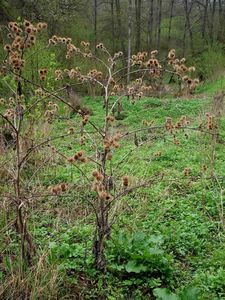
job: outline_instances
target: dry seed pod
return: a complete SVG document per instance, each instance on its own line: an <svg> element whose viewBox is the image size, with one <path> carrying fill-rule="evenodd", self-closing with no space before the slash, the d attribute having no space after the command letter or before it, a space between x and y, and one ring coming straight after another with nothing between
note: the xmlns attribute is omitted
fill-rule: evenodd
<svg viewBox="0 0 225 300"><path fill-rule="evenodd" d="M191 168L185 168L183 174L184 172L184 176L189 176L191 173Z"/></svg>
<svg viewBox="0 0 225 300"><path fill-rule="evenodd" d="M60 187L61 185L61 189L63 192L66 191L66 184L65 183L61 183Z"/></svg>
<svg viewBox="0 0 225 300"><path fill-rule="evenodd" d="M122 179L124 188L125 187L128 187L129 183L129 179L128 176L124 176Z"/></svg>
<svg viewBox="0 0 225 300"><path fill-rule="evenodd" d="M73 157L69 157L68 160L68 162L73 163L75 160L75 158Z"/></svg>
<svg viewBox="0 0 225 300"><path fill-rule="evenodd" d="M98 170L94 170L92 173L93 178L94 177L97 177L99 174Z"/></svg>
<svg viewBox="0 0 225 300"><path fill-rule="evenodd" d="M96 177L97 182L98 181L102 181L104 177L103 176L100 172Z"/></svg>

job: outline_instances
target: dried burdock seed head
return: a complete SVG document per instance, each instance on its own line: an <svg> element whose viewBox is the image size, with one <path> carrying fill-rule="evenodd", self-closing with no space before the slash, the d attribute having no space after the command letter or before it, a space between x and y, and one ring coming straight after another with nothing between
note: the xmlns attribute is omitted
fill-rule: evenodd
<svg viewBox="0 0 225 300"><path fill-rule="evenodd" d="M114 122L115 121L115 117L111 115L109 115L108 114L107 119L109 122Z"/></svg>
<svg viewBox="0 0 225 300"><path fill-rule="evenodd" d="M37 32L37 28L33 26L32 25L32 29L33 33L36 33Z"/></svg>
<svg viewBox="0 0 225 300"><path fill-rule="evenodd" d="M4 98L0 98L0 103L1 105L5 104L5 99Z"/></svg>
<svg viewBox="0 0 225 300"><path fill-rule="evenodd" d="M171 117L167 117L166 119L166 123L171 123L172 125L172 118Z"/></svg>
<svg viewBox="0 0 225 300"><path fill-rule="evenodd" d="M80 157L84 155L84 150L81 150L77 152L78 156Z"/></svg>
<svg viewBox="0 0 225 300"><path fill-rule="evenodd" d="M137 78L135 82L138 84L142 84L142 78Z"/></svg>
<svg viewBox="0 0 225 300"><path fill-rule="evenodd" d="M170 60L171 60L175 59L176 53L175 49L171 49L168 54L169 61Z"/></svg>
<svg viewBox="0 0 225 300"><path fill-rule="evenodd" d="M36 38L34 35L30 35L29 38L29 39L31 42L35 42Z"/></svg>
<svg viewBox="0 0 225 300"><path fill-rule="evenodd" d="M25 44L23 43L21 43L19 49L22 50L25 48Z"/></svg>
<svg viewBox="0 0 225 300"><path fill-rule="evenodd" d="M12 39L13 38L13 34L12 33L8 33L7 36L8 38Z"/></svg>
<svg viewBox="0 0 225 300"><path fill-rule="evenodd" d="M73 163L75 161L74 157L69 157L68 160L68 162Z"/></svg>
<svg viewBox="0 0 225 300"><path fill-rule="evenodd" d="M31 22L27 20L24 20L23 24L25 27L29 27L31 24Z"/></svg>
<svg viewBox="0 0 225 300"><path fill-rule="evenodd" d="M99 175L99 171L98 170L94 170L92 173L93 177L97 177Z"/></svg>
<svg viewBox="0 0 225 300"><path fill-rule="evenodd" d="M12 51L11 50L11 46L8 44L7 43L4 47L4 50L8 52Z"/></svg>
<svg viewBox="0 0 225 300"><path fill-rule="evenodd" d="M104 149L106 150L110 150L111 145L110 141L106 140L104 140Z"/></svg>
<svg viewBox="0 0 225 300"><path fill-rule="evenodd" d="M49 39L48 43L50 44L48 45L56 45L56 41L52 39Z"/></svg>
<svg viewBox="0 0 225 300"><path fill-rule="evenodd" d="M74 160L78 160L79 158L78 154L76 153L74 156Z"/></svg>
<svg viewBox="0 0 225 300"><path fill-rule="evenodd" d="M53 105L53 109L55 112L55 113L59 110L59 106L55 103Z"/></svg>
<svg viewBox="0 0 225 300"><path fill-rule="evenodd" d="M128 187L129 183L129 177L128 176L124 176L122 179L123 185L124 187Z"/></svg>
<svg viewBox="0 0 225 300"><path fill-rule="evenodd" d="M182 77L182 81L187 82L189 78L188 77L187 75L186 75Z"/></svg>
<svg viewBox="0 0 225 300"><path fill-rule="evenodd" d="M65 183L61 183L60 188L61 186L61 189L63 192L66 191L67 188Z"/></svg>
<svg viewBox="0 0 225 300"><path fill-rule="evenodd" d="M188 69L183 63L180 67L180 69L184 72L186 72Z"/></svg>
<svg viewBox="0 0 225 300"><path fill-rule="evenodd" d="M156 58L154 57L158 54L158 50L153 50L153 52L152 50L150 54L152 58Z"/></svg>
<svg viewBox="0 0 225 300"><path fill-rule="evenodd" d="M38 22L36 26L38 31L39 32L40 32L42 28L42 23L40 21L39 24Z"/></svg>
<svg viewBox="0 0 225 300"><path fill-rule="evenodd" d="M28 27L27 28L26 26L25 31L29 34L33 32L33 28L30 26Z"/></svg>
<svg viewBox="0 0 225 300"><path fill-rule="evenodd" d="M59 43L63 43L63 38L62 37L58 37L57 42Z"/></svg>
<svg viewBox="0 0 225 300"><path fill-rule="evenodd" d="M66 38L66 44L71 44L72 43L72 39L70 38Z"/></svg>
<svg viewBox="0 0 225 300"><path fill-rule="evenodd" d="M8 28L11 29L13 28L14 24L13 22L9 22L8 24Z"/></svg>
<svg viewBox="0 0 225 300"><path fill-rule="evenodd" d="M13 26L12 29L12 31L16 33L18 29L18 27L17 26Z"/></svg>
<svg viewBox="0 0 225 300"><path fill-rule="evenodd" d="M83 163L86 163L88 161L86 157L79 157L79 161Z"/></svg>
<svg viewBox="0 0 225 300"><path fill-rule="evenodd" d="M112 196L108 193L107 193L106 197L106 201L107 199L108 201L112 199Z"/></svg>
<svg viewBox="0 0 225 300"><path fill-rule="evenodd" d="M103 176L101 173L98 173L97 177L96 175L96 180L98 181L102 181L104 177Z"/></svg>
<svg viewBox="0 0 225 300"><path fill-rule="evenodd" d="M47 78L46 77L45 75L41 75L40 78L41 81L43 81Z"/></svg>
<svg viewBox="0 0 225 300"><path fill-rule="evenodd" d="M195 72L196 70L197 69L193 66L192 66L188 68L188 71L191 72Z"/></svg>
<svg viewBox="0 0 225 300"><path fill-rule="evenodd" d="M51 189L51 193L54 194L58 194L59 192L59 191L56 187L52 187Z"/></svg>
<svg viewBox="0 0 225 300"><path fill-rule="evenodd" d="M101 200L106 200L108 194L106 193L108 192L103 191L102 192L98 192L98 195Z"/></svg>
<svg viewBox="0 0 225 300"><path fill-rule="evenodd" d="M24 31L20 28L18 28L16 32L17 37L18 36L21 36L23 32Z"/></svg>
<svg viewBox="0 0 225 300"><path fill-rule="evenodd" d="M110 151L107 155L107 160L112 160L113 156L111 152Z"/></svg>
<svg viewBox="0 0 225 300"><path fill-rule="evenodd" d="M191 168L185 168L183 172L184 174L184 176L189 176L191 173Z"/></svg>
<svg viewBox="0 0 225 300"><path fill-rule="evenodd" d="M42 22L42 29L46 29L48 26L49 25L45 22Z"/></svg>
<svg viewBox="0 0 225 300"><path fill-rule="evenodd" d="M99 43L96 47L98 49L103 49L104 47L103 43Z"/></svg>
<svg viewBox="0 0 225 300"><path fill-rule="evenodd" d="M201 166L202 172L204 172L208 169L207 165L204 164Z"/></svg>
<svg viewBox="0 0 225 300"><path fill-rule="evenodd" d="M69 128L68 133L69 134L74 134L75 132L74 128Z"/></svg>
<svg viewBox="0 0 225 300"><path fill-rule="evenodd" d="M85 136L82 136L80 139L80 145L85 145L86 140Z"/></svg>
<svg viewBox="0 0 225 300"><path fill-rule="evenodd" d="M182 125L180 121L177 121L175 125L176 130L177 129L179 129L183 126Z"/></svg>
<svg viewBox="0 0 225 300"><path fill-rule="evenodd" d="M176 138L174 138L173 143L176 145L180 145L180 141Z"/></svg>
<svg viewBox="0 0 225 300"><path fill-rule="evenodd" d="M195 80L194 78L194 82L197 86L200 82L198 78L197 77Z"/></svg>

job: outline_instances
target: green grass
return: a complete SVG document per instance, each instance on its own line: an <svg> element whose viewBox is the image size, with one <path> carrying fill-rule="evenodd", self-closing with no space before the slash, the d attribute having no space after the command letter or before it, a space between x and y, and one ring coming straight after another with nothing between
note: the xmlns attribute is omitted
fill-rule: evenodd
<svg viewBox="0 0 225 300"><path fill-rule="evenodd" d="M217 79L214 81L207 81L203 84L198 87L197 89L197 93L201 93L199 94L205 93L210 95L215 94L219 91L225 90L225 76L223 75L218 79Z"/></svg>

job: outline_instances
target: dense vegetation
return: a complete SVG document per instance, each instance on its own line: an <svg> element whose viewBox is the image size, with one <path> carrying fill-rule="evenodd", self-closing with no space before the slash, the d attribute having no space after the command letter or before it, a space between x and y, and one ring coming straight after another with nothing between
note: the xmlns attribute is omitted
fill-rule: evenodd
<svg viewBox="0 0 225 300"><path fill-rule="evenodd" d="M225 123L224 110L224 44L223 18L225 9L223 1L155 1L94 1L88 7L89 1L15 1L13 7L11 1L0 0L1 13L0 58L0 291L0 299L127 299L190 300L225 299L224 194L225 185L224 168ZM94 27L87 26L91 21Z"/></svg>

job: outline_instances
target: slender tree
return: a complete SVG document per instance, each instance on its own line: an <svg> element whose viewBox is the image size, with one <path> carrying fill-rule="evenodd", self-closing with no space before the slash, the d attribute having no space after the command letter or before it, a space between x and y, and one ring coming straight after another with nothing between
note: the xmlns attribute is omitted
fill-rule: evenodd
<svg viewBox="0 0 225 300"><path fill-rule="evenodd" d="M162 0L158 0L158 27L157 42L157 49L160 49L161 39L161 27L162 11Z"/></svg>
<svg viewBox="0 0 225 300"><path fill-rule="evenodd" d="M184 44L183 49L183 54L185 54L186 42L186 33L188 29L190 40L190 47L193 54L194 51L193 38L193 34L191 25L190 20L190 16L192 9L193 5L193 1L190 2L190 6L188 0L184 0L184 4L185 14L185 23L184 36L183 40Z"/></svg>
<svg viewBox="0 0 225 300"><path fill-rule="evenodd" d="M140 51L141 43L141 0L135 0L135 7L136 23L136 42L135 51L138 52Z"/></svg>
<svg viewBox="0 0 225 300"><path fill-rule="evenodd" d="M209 0L205 0L204 9L204 13L202 25L202 37L204 43L205 41L206 29L208 14L208 10Z"/></svg>
<svg viewBox="0 0 225 300"><path fill-rule="evenodd" d="M171 38L171 34L172 22L174 11L174 4L175 0L171 0L170 7L170 17L168 31L168 45L170 45Z"/></svg>
<svg viewBox="0 0 225 300"><path fill-rule="evenodd" d="M129 0L128 15L129 13L128 20L128 55L127 72L127 84L131 83L130 82L130 72L131 62L130 64L131 56L131 33L132 17L132 0Z"/></svg>
<svg viewBox="0 0 225 300"><path fill-rule="evenodd" d="M215 18L216 6L216 0L213 0L212 4L210 1L211 12L211 16L210 31L210 39L212 44L214 41L215 31L214 33L215 25L214 27L215 23L214 25Z"/></svg>
<svg viewBox="0 0 225 300"><path fill-rule="evenodd" d="M121 48L124 54L126 54L125 43L124 39L122 26L121 13L121 9L120 0L115 0L116 9L117 19L118 27L118 31L119 39L121 44Z"/></svg>
<svg viewBox="0 0 225 300"><path fill-rule="evenodd" d="M94 0L94 42L95 48L96 50L97 40L97 0Z"/></svg>
<svg viewBox="0 0 225 300"><path fill-rule="evenodd" d="M115 50L115 29L114 14L114 0L111 0L110 4L111 6L111 20L112 36L112 51L114 54Z"/></svg>
<svg viewBox="0 0 225 300"><path fill-rule="evenodd" d="M148 12L149 10L148 16L147 33L147 49L149 53L152 46L152 40L153 24L153 20L154 22L153 16L154 0L149 0L149 5Z"/></svg>

